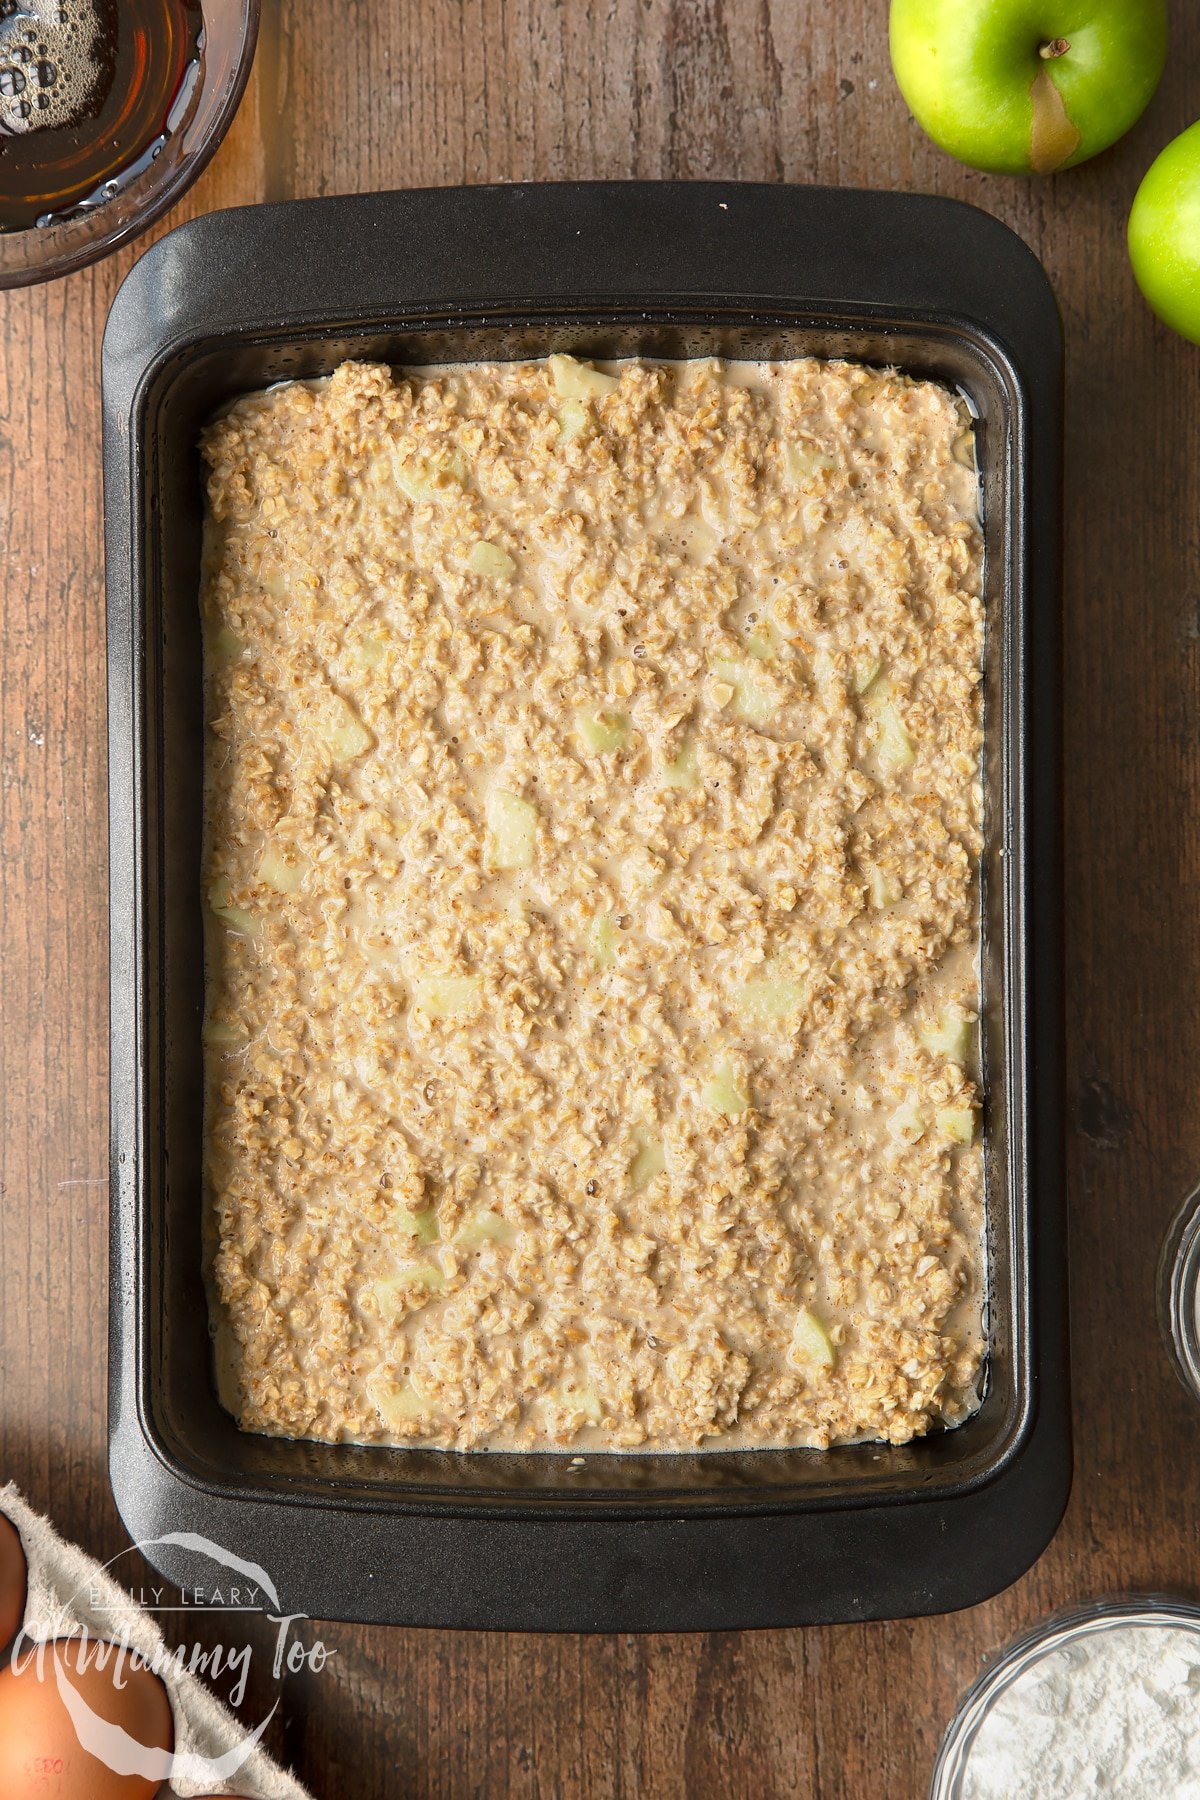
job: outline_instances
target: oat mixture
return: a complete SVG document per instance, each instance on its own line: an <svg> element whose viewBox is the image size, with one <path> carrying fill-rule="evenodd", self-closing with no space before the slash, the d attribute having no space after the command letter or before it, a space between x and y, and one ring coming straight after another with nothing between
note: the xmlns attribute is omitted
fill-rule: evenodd
<svg viewBox="0 0 1200 1800"><path fill-rule="evenodd" d="M969 421L943 388L838 362L587 364L550 360L404 372L360 364L244 399L209 429L204 597L207 720L207 1182L224 1394L245 1429L297 1436L469 1448L657 1450L904 1441L972 1410L981 1358L982 1168L975 1083L981 818L981 544Z"/></svg>

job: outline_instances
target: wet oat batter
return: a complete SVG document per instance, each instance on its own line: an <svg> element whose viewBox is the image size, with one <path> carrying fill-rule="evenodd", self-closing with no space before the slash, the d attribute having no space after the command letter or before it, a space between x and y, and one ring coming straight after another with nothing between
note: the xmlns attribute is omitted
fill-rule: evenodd
<svg viewBox="0 0 1200 1800"><path fill-rule="evenodd" d="M245 1428L288 1435L468 1448L662 1450L905 1440L971 1410L981 1358L981 1161L974 1082L980 832L981 547L968 421L945 389L837 362L587 364L557 359L404 373L358 364L242 400L210 429L205 579L208 963L206 1166L226 1396Z"/></svg>

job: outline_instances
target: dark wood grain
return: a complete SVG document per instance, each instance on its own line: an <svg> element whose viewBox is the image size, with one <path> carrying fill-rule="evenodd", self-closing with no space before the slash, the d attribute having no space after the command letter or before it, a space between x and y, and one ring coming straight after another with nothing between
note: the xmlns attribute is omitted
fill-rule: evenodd
<svg viewBox="0 0 1200 1800"><path fill-rule="evenodd" d="M338 1654L322 1675L289 1682L274 1742L320 1795L451 1800L919 1799L945 1718L986 1654L1045 1609L1113 1588L1199 1589L1200 1414L1176 1386L1155 1331L1152 1274L1164 1226L1200 1165L1200 353L1167 336L1140 304L1123 253L1124 218L1139 176L1159 146L1200 112L1200 15L1179 0L1172 65L1150 113L1118 149L1078 172L1037 186L972 174L939 155L910 122L889 75L884 0L462 0L438 7L411 0L271 0L255 78L228 143L175 217L248 200L413 184L574 176L732 176L926 189L970 199L1010 222L1045 260L1060 295L1069 341L1065 690L1070 1145L1077 1476L1066 1523L1040 1564L1007 1594L964 1615L912 1623L683 1638L538 1638L322 1628ZM0 1469L74 1536L106 1556L125 1542L106 1484L104 1423L106 1198L105 736L98 348L106 308L132 251L65 282L0 298L0 1086Z"/></svg>

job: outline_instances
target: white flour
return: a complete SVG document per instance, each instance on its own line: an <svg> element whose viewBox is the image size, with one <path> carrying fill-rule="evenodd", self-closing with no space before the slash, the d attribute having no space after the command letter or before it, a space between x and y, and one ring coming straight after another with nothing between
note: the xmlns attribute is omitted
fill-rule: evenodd
<svg viewBox="0 0 1200 1800"><path fill-rule="evenodd" d="M1030 1667L995 1701L972 1744L960 1790L960 1800L1091 1800L1111 1795L1116 1800L1200 1800L1200 1633L1169 1624L1127 1624L1099 1630L1051 1652Z"/></svg>

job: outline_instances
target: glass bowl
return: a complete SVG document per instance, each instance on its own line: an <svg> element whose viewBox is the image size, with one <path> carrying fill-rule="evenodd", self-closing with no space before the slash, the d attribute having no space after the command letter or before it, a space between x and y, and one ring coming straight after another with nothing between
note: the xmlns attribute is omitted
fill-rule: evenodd
<svg viewBox="0 0 1200 1800"><path fill-rule="evenodd" d="M934 1768L929 1792L930 1800L965 1800L973 1750L979 1733L996 1703L1029 1669L1052 1652L1076 1646L1089 1637L1121 1628L1176 1627L1194 1634L1200 1650L1200 1606L1156 1595L1131 1595L1100 1600L1055 1613L1011 1642L967 1691L944 1736Z"/></svg>
<svg viewBox="0 0 1200 1800"><path fill-rule="evenodd" d="M1172 1222L1164 1241L1157 1274L1157 1304L1160 1326L1176 1372L1194 1399L1200 1400L1200 1206L1200 1189L1195 1189L1188 1197Z"/></svg>
<svg viewBox="0 0 1200 1800"><path fill-rule="evenodd" d="M176 202L204 168L220 142L241 99L251 67L259 23L260 0L203 0L202 54L198 80L182 89L175 105L184 115L172 121L160 148L135 175L125 178L115 192L30 229L0 232L0 288L22 286L60 276L95 261L140 232Z"/></svg>

